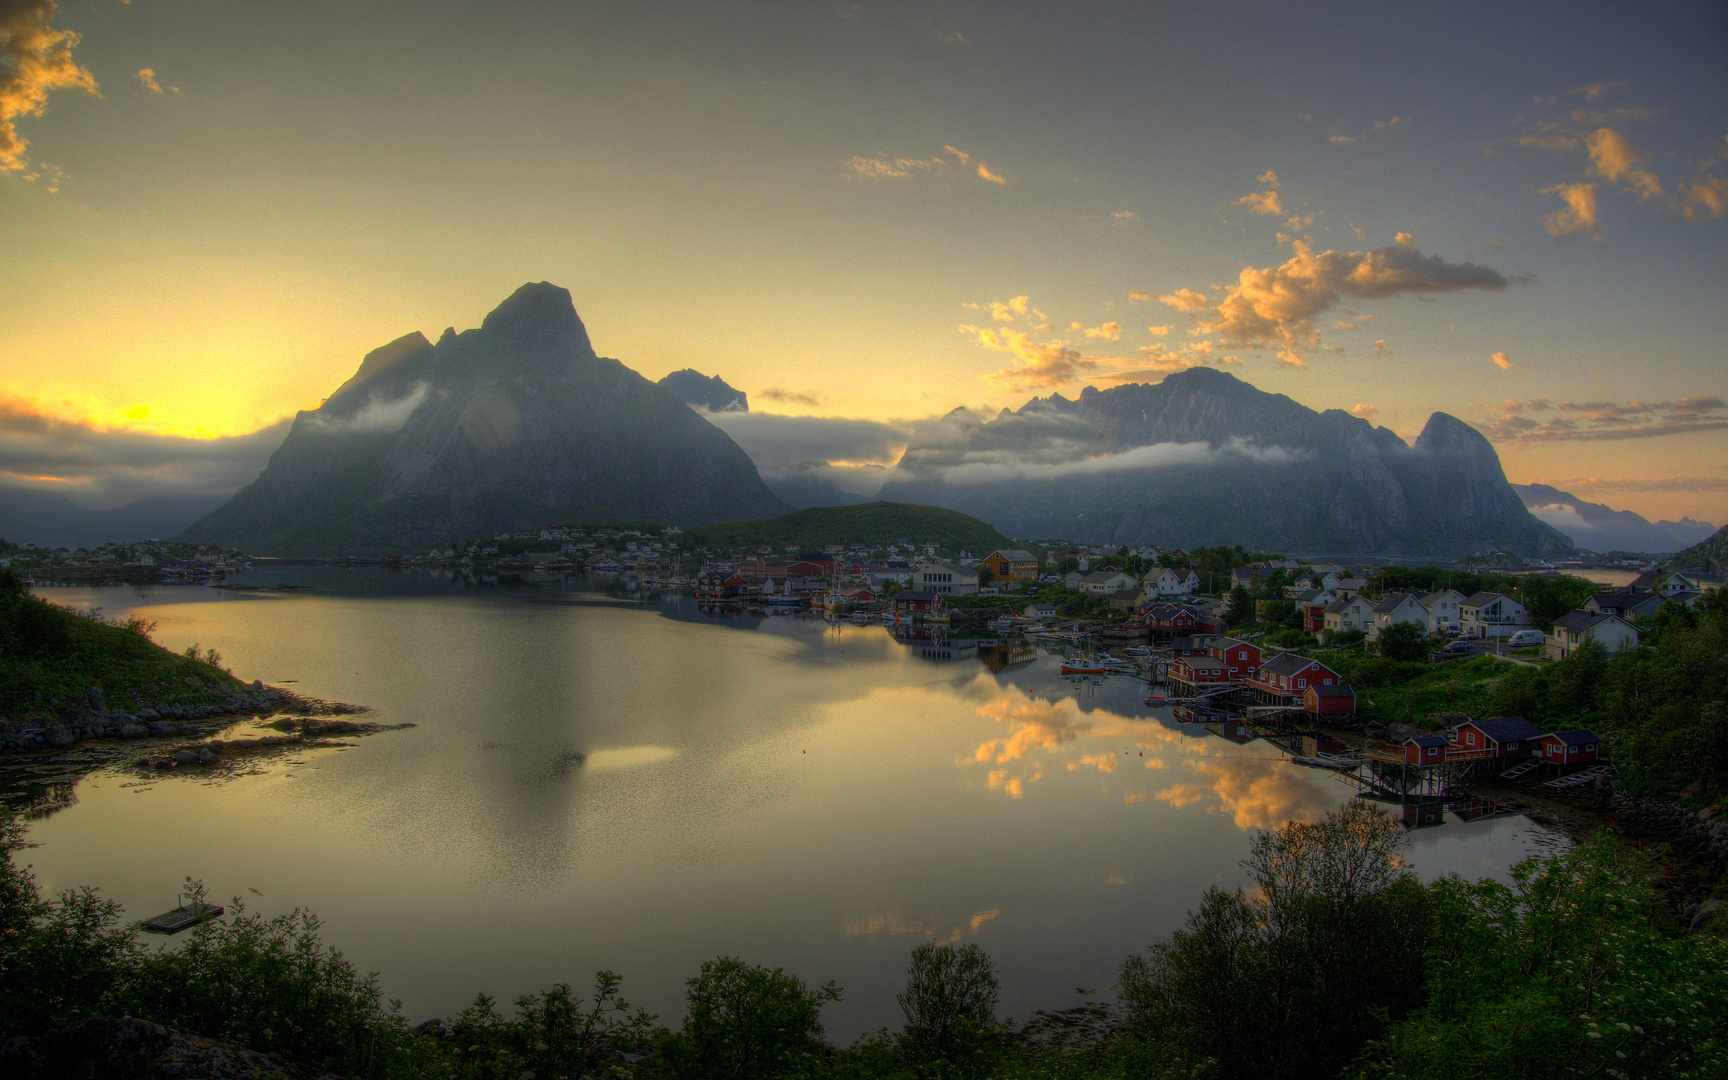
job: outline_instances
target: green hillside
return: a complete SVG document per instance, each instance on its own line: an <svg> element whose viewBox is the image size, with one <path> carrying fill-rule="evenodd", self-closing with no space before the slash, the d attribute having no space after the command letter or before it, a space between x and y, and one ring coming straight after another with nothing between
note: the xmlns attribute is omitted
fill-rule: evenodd
<svg viewBox="0 0 1728 1080"><path fill-rule="evenodd" d="M819 551L829 543L861 543L876 547L904 541L938 544L943 550L966 550L980 558L995 549L1016 546L1005 536L986 523L961 513L941 508L893 502L872 502L859 505L809 508L770 519L727 523L687 530L686 546L725 550L751 550L769 544L778 552L793 544L805 552Z"/></svg>
<svg viewBox="0 0 1728 1080"><path fill-rule="evenodd" d="M1704 573L1711 577L1720 578L1728 571L1728 527L1724 527L1706 540L1673 556L1668 565L1675 570L1690 570Z"/></svg>

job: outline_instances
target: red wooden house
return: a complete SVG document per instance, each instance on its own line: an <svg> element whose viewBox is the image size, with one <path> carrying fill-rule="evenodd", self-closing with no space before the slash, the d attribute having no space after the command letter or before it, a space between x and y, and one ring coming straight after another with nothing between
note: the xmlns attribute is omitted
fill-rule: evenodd
<svg viewBox="0 0 1728 1080"><path fill-rule="evenodd" d="M1587 728L1546 734L1533 741L1533 751L1544 763L1567 766L1597 763L1600 739Z"/></svg>
<svg viewBox="0 0 1728 1080"><path fill-rule="evenodd" d="M1232 678L1242 680L1253 678L1258 672L1261 660L1261 651L1256 645L1234 638L1213 638L1208 649L1208 655L1225 663Z"/></svg>
<svg viewBox="0 0 1728 1080"><path fill-rule="evenodd" d="M897 593L892 600L892 608L896 615L912 615L930 613L940 611L942 604L941 596L935 593L921 590L910 590Z"/></svg>
<svg viewBox="0 0 1728 1080"><path fill-rule="evenodd" d="M1453 727L1449 756L1491 757L1500 758L1526 755L1530 752L1530 746L1544 734L1538 727L1523 717L1511 716L1464 722Z"/></svg>
<svg viewBox="0 0 1728 1080"><path fill-rule="evenodd" d="M1432 765L1444 763L1449 742L1445 736L1437 735L1408 738L1404 743L1405 763L1413 765Z"/></svg>
<svg viewBox="0 0 1728 1080"><path fill-rule="evenodd" d="M1265 660L1260 664L1258 675L1246 683L1263 704L1297 705L1309 688L1340 685L1342 680L1338 673L1321 663L1292 652L1285 652Z"/></svg>
<svg viewBox="0 0 1728 1080"><path fill-rule="evenodd" d="M1303 695L1303 707L1305 712L1316 719L1349 717L1354 716L1356 709L1356 699L1353 689L1346 684L1308 686Z"/></svg>
<svg viewBox="0 0 1728 1080"><path fill-rule="evenodd" d="M1166 678L1172 684L1187 687L1194 691L1233 682L1225 662L1210 656L1185 656L1174 661L1167 670Z"/></svg>

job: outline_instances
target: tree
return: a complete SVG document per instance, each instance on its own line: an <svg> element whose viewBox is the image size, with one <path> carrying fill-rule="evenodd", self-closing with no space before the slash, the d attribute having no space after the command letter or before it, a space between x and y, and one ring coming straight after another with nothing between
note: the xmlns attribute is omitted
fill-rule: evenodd
<svg viewBox="0 0 1728 1080"><path fill-rule="evenodd" d="M802 980L779 969L748 965L736 957L722 957L703 963L699 974L687 982L688 1013L680 1033L662 1039L660 1055L674 1077L708 1080L742 1080L786 1074L821 1050L823 1030L819 1017L824 1004L841 1000L841 990L832 982L810 991Z"/></svg>
<svg viewBox="0 0 1728 1080"><path fill-rule="evenodd" d="M1403 829L1367 803L1354 800L1316 824L1291 823L1257 838L1244 864L1259 887L1254 894L1210 888L1181 931L1124 963L1120 972L1120 999L1131 1028L1145 1038L1170 1041L1195 1062L1211 1059L1221 1077L1317 1078L1334 1076L1363 1043L1420 1002L1426 927L1426 893L1399 856Z"/></svg>
<svg viewBox="0 0 1728 1080"><path fill-rule="evenodd" d="M907 1019L903 1043L912 1060L963 1059L974 1055L986 1038L996 1031L995 1009L1000 991L993 962L980 946L927 943L912 951L906 987L896 998Z"/></svg>
<svg viewBox="0 0 1728 1080"><path fill-rule="evenodd" d="M1429 651L1426 628L1416 623L1394 623L1382 629L1376 643L1377 652L1385 658L1402 662L1411 662L1423 660Z"/></svg>
<svg viewBox="0 0 1728 1080"><path fill-rule="evenodd" d="M1252 622L1255 616L1254 598L1245 586L1237 585L1230 590L1226 621L1232 627Z"/></svg>
<svg viewBox="0 0 1728 1080"><path fill-rule="evenodd" d="M980 587L994 583L996 575L990 566L983 564L978 564L977 569Z"/></svg>

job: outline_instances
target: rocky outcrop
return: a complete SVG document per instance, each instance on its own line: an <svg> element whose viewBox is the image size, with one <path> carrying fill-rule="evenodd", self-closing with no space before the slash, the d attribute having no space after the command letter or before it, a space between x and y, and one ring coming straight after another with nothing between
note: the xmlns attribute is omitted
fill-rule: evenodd
<svg viewBox="0 0 1728 1080"><path fill-rule="evenodd" d="M1451 557L1492 548L1535 557L1570 551L1567 539L1532 517L1507 482L1494 449L1477 430L1444 413L1434 413L1415 445L1342 410L1318 412L1211 369L1192 369L1150 385L1136 384L1100 391L1089 387L1073 400L1054 395L984 421L960 409L912 444L879 497L951 507L987 521L1011 535L1121 544L1157 543L1171 548L1227 543L1291 553Z"/></svg>
<svg viewBox="0 0 1728 1080"><path fill-rule="evenodd" d="M0 1046L0 1073L14 1080L262 1080L339 1080L333 1075L290 1065L259 1052L140 1020L94 1017L39 1036L19 1036Z"/></svg>
<svg viewBox="0 0 1728 1080"><path fill-rule="evenodd" d="M566 290L543 283L522 286L472 331L446 330L435 345L416 332L368 354L357 373L317 410L302 412L259 479L185 532L184 539L239 547L260 554L336 555L400 552L560 523L649 519L683 526L771 516L785 511L740 447L676 396L614 360L597 357Z"/></svg>
<svg viewBox="0 0 1728 1080"><path fill-rule="evenodd" d="M1671 568L1696 571L1701 573L1711 580L1720 580L1728 575L1728 526L1724 526L1708 539L1676 555L1668 564Z"/></svg>

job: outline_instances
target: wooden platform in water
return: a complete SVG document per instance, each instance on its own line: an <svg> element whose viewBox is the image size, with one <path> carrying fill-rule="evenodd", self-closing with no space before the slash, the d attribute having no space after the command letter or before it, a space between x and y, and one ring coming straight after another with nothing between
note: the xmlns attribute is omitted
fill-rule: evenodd
<svg viewBox="0 0 1728 1080"><path fill-rule="evenodd" d="M185 905L141 922L141 928L149 932L165 934L175 934L203 922L219 917L224 914L224 908L220 906L204 903Z"/></svg>

